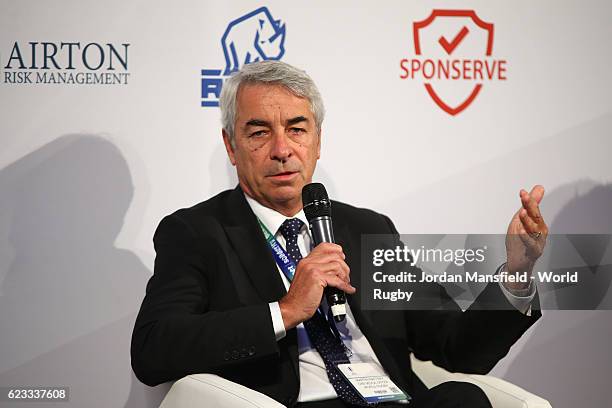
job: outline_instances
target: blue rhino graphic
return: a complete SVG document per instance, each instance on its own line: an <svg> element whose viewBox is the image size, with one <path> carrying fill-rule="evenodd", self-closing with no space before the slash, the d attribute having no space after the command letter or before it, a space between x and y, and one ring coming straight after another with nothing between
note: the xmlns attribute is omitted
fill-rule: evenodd
<svg viewBox="0 0 612 408"><path fill-rule="evenodd" d="M229 23L221 41L226 62L225 75L229 75L239 69L242 65L262 60L278 60L284 55L285 25L279 20L274 20L267 7L261 7Z"/></svg>

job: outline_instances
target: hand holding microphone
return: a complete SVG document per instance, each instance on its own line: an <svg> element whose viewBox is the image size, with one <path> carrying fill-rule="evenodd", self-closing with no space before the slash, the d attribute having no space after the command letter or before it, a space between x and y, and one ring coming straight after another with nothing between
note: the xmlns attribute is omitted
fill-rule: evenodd
<svg viewBox="0 0 612 408"><path fill-rule="evenodd" d="M340 246L332 243L324 243L314 248L309 255L305 257L299 262L288 292L279 302L284 324L287 330L310 318L320 305L324 289L332 287L351 294L357 290L349 284L349 268L344 259L344 254Z"/></svg>
<svg viewBox="0 0 612 408"><path fill-rule="evenodd" d="M287 330L310 318L320 305L321 299L324 292L329 306L336 321L342 321L345 317L345 292L351 294L355 293L357 289L350 285L350 270L345 261L345 256L340 246L334 243L333 232L331 220L331 206L324 187L318 183L313 183L305 186L302 193L303 197L304 211L308 220L315 246L308 256L304 257L298 264L294 277L287 293L279 302L284 324Z"/></svg>

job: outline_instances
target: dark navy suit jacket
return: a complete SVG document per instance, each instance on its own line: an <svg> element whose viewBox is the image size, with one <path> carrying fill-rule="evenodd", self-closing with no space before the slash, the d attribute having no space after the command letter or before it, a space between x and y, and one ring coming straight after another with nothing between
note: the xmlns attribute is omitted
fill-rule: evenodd
<svg viewBox="0 0 612 408"><path fill-rule="evenodd" d="M144 383L152 386L194 373L214 373L263 393L288 406L296 402L299 390L298 348L296 330L291 328L283 339L276 341L268 303L278 301L286 291L256 219L238 186L188 209L182 209L162 219L154 237L156 256L154 272L147 285L146 294L134 327L131 348L132 367L137 377ZM347 298L356 321L391 379L408 393L414 395L427 389L410 368L410 353L452 371L487 373L508 351L511 346L542 314L535 309L530 317L513 310L498 311L478 310L479 300L463 313L439 286L439 297L446 310L428 311L367 311L362 309L359 294ZM398 234L392 222L384 215L333 201L333 219L336 241L343 247L351 273L351 281L359 290L361 234ZM478 298L504 299L498 284L490 284Z"/></svg>

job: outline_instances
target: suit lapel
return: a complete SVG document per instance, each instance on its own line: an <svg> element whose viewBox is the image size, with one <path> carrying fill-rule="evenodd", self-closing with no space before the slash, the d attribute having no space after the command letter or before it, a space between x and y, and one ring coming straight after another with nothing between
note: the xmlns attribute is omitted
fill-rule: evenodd
<svg viewBox="0 0 612 408"><path fill-rule="evenodd" d="M224 217L224 229L244 269L247 273L252 283L262 300L267 303L276 302L287 293L273 257L255 216L247 202L239 186L229 195L229 200ZM285 338L287 349L294 371L299 383L299 369L298 362L299 354L296 328L288 331Z"/></svg>
<svg viewBox="0 0 612 408"><path fill-rule="evenodd" d="M253 285L263 301L268 303L277 301L287 293L267 244L254 214L245 199L241 190L238 186L230 195L224 222L224 228L231 243L244 269L247 273Z"/></svg>

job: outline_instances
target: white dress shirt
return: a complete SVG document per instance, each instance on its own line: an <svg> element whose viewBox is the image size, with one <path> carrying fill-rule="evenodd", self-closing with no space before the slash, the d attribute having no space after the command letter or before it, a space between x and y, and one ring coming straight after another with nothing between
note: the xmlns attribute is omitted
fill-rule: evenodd
<svg viewBox="0 0 612 408"><path fill-rule="evenodd" d="M303 324L296 325L298 341L299 359L300 388L297 402L316 401L337 398L337 394L328 379L324 362L314 346L310 341ZM353 352L349 359L352 363L359 362L372 362L385 371L368 341L356 324L348 303L346 303L346 319L342 322L336 324L344 344ZM255 214L274 236L281 246L286 249L285 239L279 231L280 227L288 217L274 210L264 206L245 194L245 198ZM312 240L307 226L308 222L302 209L291 218L298 218L305 223L298 236L298 246L303 256L307 256L311 251ZM535 295L535 289L529 289L529 293L524 296L516 296L509 292L501 284L502 290L510 302L521 312L530 311L530 304ZM283 339L286 333L278 302L269 303L275 334L277 340ZM278 265L277 269L287 290L289 289L290 283Z"/></svg>

